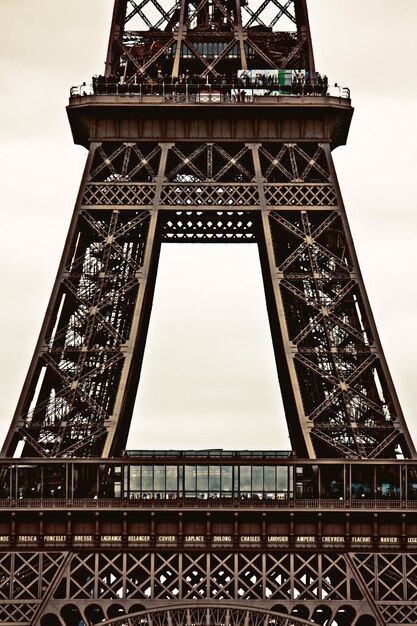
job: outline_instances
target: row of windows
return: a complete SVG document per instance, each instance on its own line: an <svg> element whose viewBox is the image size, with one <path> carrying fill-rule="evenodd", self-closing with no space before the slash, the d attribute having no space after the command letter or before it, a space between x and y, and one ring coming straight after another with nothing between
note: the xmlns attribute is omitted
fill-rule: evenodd
<svg viewBox="0 0 417 626"><path fill-rule="evenodd" d="M204 58L213 59L217 58L226 48L229 44L225 42L207 42L203 43L200 42L192 44L199 55L203 56ZM240 53L239 46L236 42L231 48L226 55L226 58L232 58L236 59L240 58ZM194 59L195 55L186 44L182 43L182 58L187 58ZM176 47L174 44L173 46L167 49L166 56L174 56ZM253 52L246 42L244 43L246 56L253 56Z"/></svg>
<svg viewBox="0 0 417 626"><path fill-rule="evenodd" d="M387 465L351 465L346 464L322 465L299 464L293 463L274 465L241 465L137 464L131 463L109 464L103 472L103 465L76 463L58 464L21 464L3 467L0 472L0 498L87 497L118 497L135 498L194 497L198 498L219 497L262 498L331 498L335 499L388 498L393 499L404 498L417 499L417 466L393 464Z"/></svg>
<svg viewBox="0 0 417 626"><path fill-rule="evenodd" d="M210 42L208 43L201 43L193 44L195 48L199 54L206 58L215 58L221 54L224 51L228 44L219 42ZM240 58L240 52L238 44L236 42L226 56L229 58ZM187 54L191 56L191 52L183 45L183 57ZM248 45L244 42L245 49L245 53L248 54L249 49Z"/></svg>
<svg viewBox="0 0 417 626"><path fill-rule="evenodd" d="M155 466L142 465L126 467L124 473L124 493L142 491L175 491L179 490L209 492L232 492L233 490L248 493L254 491L286 491L288 487L288 476L291 469L285 466L241 466L235 469L229 465Z"/></svg>

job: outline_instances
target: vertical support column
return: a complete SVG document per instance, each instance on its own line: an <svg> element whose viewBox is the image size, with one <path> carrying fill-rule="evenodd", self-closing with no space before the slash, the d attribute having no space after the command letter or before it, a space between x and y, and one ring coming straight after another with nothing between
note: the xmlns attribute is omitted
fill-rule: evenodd
<svg viewBox="0 0 417 626"><path fill-rule="evenodd" d="M259 249L266 297L268 304L269 318L277 368L288 427L292 445L300 456L302 452L307 456L314 458L315 454L310 435L312 425L307 419L304 410L294 360L297 348L290 342L280 287L281 276L277 270L274 255L273 240L269 222L269 210L266 204L264 189L264 184L258 150L260 144L247 144L252 150L256 182L258 187L260 206L261 230L261 240L259 244Z"/></svg>
<svg viewBox="0 0 417 626"><path fill-rule="evenodd" d="M297 24L297 28L299 35L306 38L308 53L308 67L313 85L315 82L315 67L313 49L310 29L308 15L307 5L306 0L295 0L294 4Z"/></svg>
<svg viewBox="0 0 417 626"><path fill-rule="evenodd" d="M209 551L207 552L206 561L206 599L209 600L211 599L211 552Z"/></svg>
<svg viewBox="0 0 417 626"><path fill-rule="evenodd" d="M172 144L162 144L153 207L150 211L151 215L143 264L140 274L140 284L134 311L130 336L123 349L125 358L113 412L107 426L107 436L102 455L104 457L120 454L126 442L128 432L128 428L133 410L137 382L140 372L148 327L160 246L156 236L160 198L168 152ZM131 374L133 366L136 366L135 375ZM139 339L141 339L140 347L138 347ZM139 333L143 334L139 338Z"/></svg>
<svg viewBox="0 0 417 626"><path fill-rule="evenodd" d="M178 78L179 74L181 54L182 43L187 31L185 20L186 15L185 11L187 3L186 0L181 0L179 23L177 32L175 34L174 38L176 41L176 49L172 72L172 78Z"/></svg>
<svg viewBox="0 0 417 626"><path fill-rule="evenodd" d="M415 446L409 432L391 376L383 351L362 276L351 233L335 169L329 144L322 144L326 157L329 170L337 199L337 203L340 209L340 214L343 225L345 236L349 246L349 252L353 263L355 278L357 282L367 320L372 336L372 343L371 350L377 356L385 381L386 387L385 394L389 396L386 400L388 404L392 405L396 419L394 425L402 435L397 439L402 445L403 449L403 453L406 458L416 458L417 454ZM384 445L383 440L380 444L382 452ZM392 437L396 433L391 433Z"/></svg>
<svg viewBox="0 0 417 626"><path fill-rule="evenodd" d="M150 588L151 592L150 599L153 600L155 599L155 562L156 554L155 552L151 552L150 557Z"/></svg>
<svg viewBox="0 0 417 626"><path fill-rule="evenodd" d="M178 595L179 599L183 599L183 587L182 583L183 577L183 565L184 553L181 551L178 556L178 591L179 589Z"/></svg>
<svg viewBox="0 0 417 626"><path fill-rule="evenodd" d="M235 35L239 43L240 54L241 60L241 67L244 71L248 69L246 54L244 44L245 37L243 33L242 17L241 0L236 0L236 27L235 25L236 30Z"/></svg>

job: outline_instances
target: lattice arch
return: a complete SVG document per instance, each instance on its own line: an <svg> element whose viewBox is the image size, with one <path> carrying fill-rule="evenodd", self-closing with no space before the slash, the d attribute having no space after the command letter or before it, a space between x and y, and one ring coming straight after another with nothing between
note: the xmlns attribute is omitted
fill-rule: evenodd
<svg viewBox="0 0 417 626"><path fill-rule="evenodd" d="M237 626L310 626L313 622L296 617L273 611L269 611L246 606L229 605L225 606L217 604L211 605L203 605L199 603L198 606L189 604L167 608L141 611L136 613L119 617L102 622L103 626Z"/></svg>

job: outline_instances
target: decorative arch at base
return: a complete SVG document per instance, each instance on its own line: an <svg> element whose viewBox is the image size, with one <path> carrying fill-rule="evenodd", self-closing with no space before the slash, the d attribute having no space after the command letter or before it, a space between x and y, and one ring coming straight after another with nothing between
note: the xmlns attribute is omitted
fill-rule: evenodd
<svg viewBox="0 0 417 626"><path fill-rule="evenodd" d="M189 603L176 606L144 610L133 614L127 614L102 622L101 626L307 626L311 626L313 622L290 615L269 610L265 610L248 606L242 605L201 604L195 605Z"/></svg>

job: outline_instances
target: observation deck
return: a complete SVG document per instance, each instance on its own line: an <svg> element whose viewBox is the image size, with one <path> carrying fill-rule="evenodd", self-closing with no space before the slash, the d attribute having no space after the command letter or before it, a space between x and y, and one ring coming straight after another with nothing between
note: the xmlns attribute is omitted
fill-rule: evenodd
<svg viewBox="0 0 417 626"><path fill-rule="evenodd" d="M264 89L254 84L245 85L220 83L184 84L147 83L142 84L105 83L83 85L71 88L67 110L75 143L88 147L90 142L107 140L176 141L266 141L271 140L294 141L330 141L332 149L346 142L353 112L349 89L336 84L329 86L295 84L285 87L274 85Z"/></svg>
<svg viewBox="0 0 417 626"><path fill-rule="evenodd" d="M0 543L28 549L40 543L43 549L54 549L61 545L100 547L146 547L150 550L177 550L182 547L210 550L239 545L240 549L267 551L272 548L290 550L327 550L331 549L362 550L414 550L417 543L415 512L417 508L417 462L408 460L389 461L377 460L365 464L361 461L295 459L288 451L198 451L142 451L130 453L119 459L0 459L0 502L1 518Z"/></svg>

